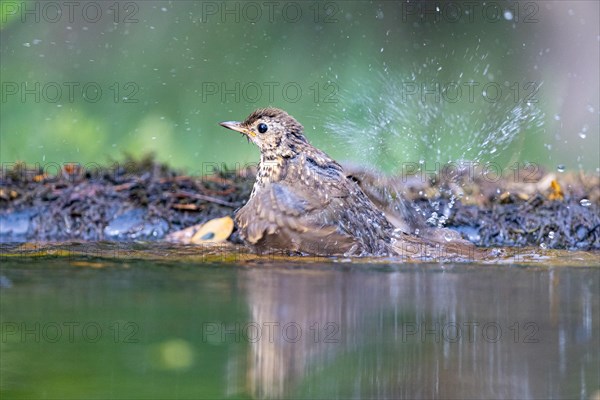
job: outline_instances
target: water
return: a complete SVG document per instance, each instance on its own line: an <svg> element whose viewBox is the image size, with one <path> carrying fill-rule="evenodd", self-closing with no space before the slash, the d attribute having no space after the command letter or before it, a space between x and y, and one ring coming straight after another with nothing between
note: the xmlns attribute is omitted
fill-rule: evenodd
<svg viewBox="0 0 600 400"><path fill-rule="evenodd" d="M416 174L434 174L445 176L444 166L450 163L464 171L480 169L510 176L508 154L514 162L524 136L538 137L544 129L544 113L536 102L515 101L508 87L497 85L493 101L488 100L489 93L480 93L477 97L471 89L480 82L465 78L462 74L443 78L436 66L444 61L434 57L422 66L413 66L411 73L385 71L374 75L368 85L357 81L348 91L342 91L344 108L341 113L335 113L327 118L326 127L347 150L346 159L359 159L363 165L381 166L385 171L404 178ZM437 212L424 216L430 226L443 227L449 214L440 219ZM485 59L488 53L467 50L465 55ZM475 64L470 75L476 76L479 72L480 64ZM489 64L484 68L483 75L487 75ZM461 199L463 194L458 194L457 199Z"/></svg>
<svg viewBox="0 0 600 400"><path fill-rule="evenodd" d="M395 173L404 172L404 167L427 154L427 165L421 167L426 170L439 170L439 164L468 161L474 165L483 165L496 162L497 157L506 157L506 150L520 140L522 135L538 136L543 130L545 114L536 102L515 101L509 88L498 86L496 96L504 90L504 94L493 101L488 100L487 93L472 94L473 86L480 84L456 75L444 81L437 71L431 69L441 62L435 59L420 67L414 66L411 73L397 73L387 72L376 74L368 84L357 82L348 90L341 93L345 109L340 113L328 117L326 127L348 150L346 157L350 159L359 159L363 164L378 165ZM513 157L520 149L515 148L511 153ZM503 169L506 164L498 163Z"/></svg>
<svg viewBox="0 0 600 400"><path fill-rule="evenodd" d="M178 398L258 397L277 398L587 398L598 392L600 363L599 317L600 309L598 267L563 267L552 257L539 264L478 265L474 264L404 264L393 261L377 264L286 259L210 263L192 260L193 248L152 248L139 245L118 245L121 256L101 258L61 253L32 253L32 257L4 257L0 268L1 334L0 389L4 398ZM588 253L569 253L571 265L584 258L590 266L597 257Z"/></svg>

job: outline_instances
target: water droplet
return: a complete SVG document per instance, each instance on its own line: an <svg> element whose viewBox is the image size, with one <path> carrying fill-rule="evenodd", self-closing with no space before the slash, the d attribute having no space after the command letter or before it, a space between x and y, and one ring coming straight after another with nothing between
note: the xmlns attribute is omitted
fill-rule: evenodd
<svg viewBox="0 0 600 400"><path fill-rule="evenodd" d="M511 20L513 19L513 13L509 10L505 10L503 15L505 19L510 21Z"/></svg>
<svg viewBox="0 0 600 400"><path fill-rule="evenodd" d="M585 139L587 136L585 132L582 131L578 133L579 137L583 139Z"/></svg>
<svg viewBox="0 0 600 400"><path fill-rule="evenodd" d="M555 237L555 233L554 231L550 231L548 234L548 238L550 239L554 239Z"/></svg>
<svg viewBox="0 0 600 400"><path fill-rule="evenodd" d="M554 116L554 118L556 121L560 121L561 119L560 114L559 116L558 114Z"/></svg>
<svg viewBox="0 0 600 400"><path fill-rule="evenodd" d="M584 207L588 207L591 206L592 202L588 199L585 198L580 200L580 205Z"/></svg>
<svg viewBox="0 0 600 400"><path fill-rule="evenodd" d="M451 241L453 237L451 236L453 235L448 232L444 233L444 239L448 242L450 242Z"/></svg>
<svg viewBox="0 0 600 400"><path fill-rule="evenodd" d="M560 163L557 167L557 171L562 173L562 171L563 173L566 169L565 165L561 164Z"/></svg>
<svg viewBox="0 0 600 400"><path fill-rule="evenodd" d="M545 249L547 249L547 245L545 243L541 243L540 246L540 248Z"/></svg>

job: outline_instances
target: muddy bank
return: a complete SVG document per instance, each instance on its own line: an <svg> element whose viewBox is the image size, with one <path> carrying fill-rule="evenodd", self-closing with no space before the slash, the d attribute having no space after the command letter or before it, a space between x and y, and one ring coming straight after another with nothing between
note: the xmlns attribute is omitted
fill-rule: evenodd
<svg viewBox="0 0 600 400"><path fill-rule="evenodd" d="M232 215L249 197L254 178L254 170L248 169L240 172L224 171L203 177L188 176L148 157L141 160L128 159L107 167L85 168L75 165L64 165L44 174L41 168L15 164L4 168L0 176L0 242L81 240L98 241L162 240L169 233L216 218ZM591 250L600 248L600 180L598 176L575 173L549 173L539 170L534 174L512 175L508 178L496 179L475 170L453 171L435 176L418 174L402 177L383 177L372 172L356 171L366 192L389 214L403 206L420 215L428 226L445 226L460 232L463 237L481 246L540 246L544 248ZM239 244L239 238L235 231L229 240Z"/></svg>

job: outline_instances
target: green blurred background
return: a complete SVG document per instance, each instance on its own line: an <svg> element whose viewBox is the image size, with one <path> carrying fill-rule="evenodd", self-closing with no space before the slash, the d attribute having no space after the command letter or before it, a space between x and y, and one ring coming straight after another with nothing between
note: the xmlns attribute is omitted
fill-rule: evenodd
<svg viewBox="0 0 600 400"><path fill-rule="evenodd" d="M1 73L0 157L2 162L55 163L103 163L121 159L126 152L137 156L154 151L159 159L194 174L208 171L213 163L235 166L258 161L258 151L239 136L216 125L219 121L245 118L253 109L270 105L283 108L304 124L308 138L336 159L372 165L391 172L400 170L402 162L434 163L462 159L497 163L509 169L514 163L535 162L554 170L558 165L595 172L599 167L598 79L599 3L590 1L498 2L311 2L104 1L88 2L16 2L2 0L0 37Z"/></svg>

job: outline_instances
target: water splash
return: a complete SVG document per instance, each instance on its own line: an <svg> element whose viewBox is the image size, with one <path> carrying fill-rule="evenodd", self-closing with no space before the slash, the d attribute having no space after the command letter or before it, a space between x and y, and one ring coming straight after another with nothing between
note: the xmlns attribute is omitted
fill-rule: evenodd
<svg viewBox="0 0 600 400"><path fill-rule="evenodd" d="M526 134L539 133L543 130L545 115L536 103L514 99L507 86L498 86L507 91L506 95L493 102L486 100L484 92L479 98L466 93L457 102L448 97L449 87L474 87L474 81L467 81L462 72L452 84L442 85L434 78L425 78L425 67L414 68L416 72L406 75L394 75L387 69L368 82L355 82L353 88L341 93L342 112L330 114L326 122L326 127L337 139L338 143L346 143L347 158L358 158L361 163L400 174L402 162L417 163L422 170L431 170L450 162L461 163L465 161L484 164L506 155L505 150ZM442 213L433 203L431 215L422 214L431 226L443 227L449 217L455 202L460 199L461 194L451 194L451 202ZM521 149L511 150L511 155L515 156ZM487 63L483 68L486 74L490 68ZM490 83L486 79L480 86Z"/></svg>
<svg viewBox="0 0 600 400"><path fill-rule="evenodd" d="M347 156L384 169L395 171L402 162L419 160L420 164L445 163L466 160L477 162L489 162L503 155L506 149L525 133L539 132L543 127L545 115L536 104L513 100L508 87L502 88L507 92L505 98L492 102L485 100L486 93L473 97L464 91L458 101L452 102L446 93L453 88L467 88L477 83L460 78L445 85L430 79L425 81L419 74L394 77L389 73L379 73L374 82L355 82L352 89L341 93L341 102L344 106L340 112L329 116L326 122L326 129L336 136L339 142L347 144Z"/></svg>

